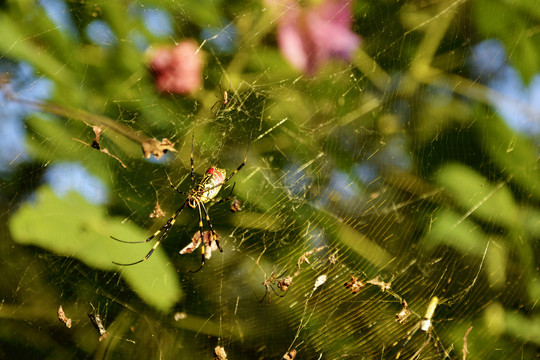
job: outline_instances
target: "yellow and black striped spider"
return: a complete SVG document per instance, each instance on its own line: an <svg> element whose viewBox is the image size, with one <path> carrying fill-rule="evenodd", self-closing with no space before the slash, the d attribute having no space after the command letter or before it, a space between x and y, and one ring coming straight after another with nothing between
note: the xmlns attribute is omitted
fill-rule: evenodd
<svg viewBox="0 0 540 360"><path fill-rule="evenodd" d="M196 270L191 272L196 272L202 269L205 264L206 247L203 234L203 212L211 232L209 246L214 240L220 252L223 252L219 239L214 230L206 208L204 204L209 202L220 203L230 200L236 183L233 184L229 197L215 201L215 198L223 185L227 182L239 171L246 165L249 148L249 143L244 160L233 173L226 177L226 171L215 166L211 166L197 183L195 183L194 170L193 151L194 135L192 136L191 159L191 189L186 192L180 190L171 183L171 187L176 191L181 194L187 195L187 198L181 206L165 224L147 239L143 241L125 241L111 236L111 238L117 241L131 244L148 242L160 235L157 241L144 258L132 263L121 263L113 262L114 264L122 266L131 266L142 262L148 259L159 245L163 241L174 224L178 216L183 210L187 206L198 209L199 219L199 229L202 248L202 255L201 266Z"/></svg>

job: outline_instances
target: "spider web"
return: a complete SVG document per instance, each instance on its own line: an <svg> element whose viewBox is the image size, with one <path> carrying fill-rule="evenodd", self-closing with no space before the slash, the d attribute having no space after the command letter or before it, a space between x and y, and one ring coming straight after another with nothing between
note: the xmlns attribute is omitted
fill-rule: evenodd
<svg viewBox="0 0 540 360"><path fill-rule="evenodd" d="M3 256L1 356L20 354L29 358L212 358L216 345L224 348L229 359L276 359L293 350L300 359L394 359L481 358L486 359L535 358L539 343L537 266L539 215L538 132L520 133L498 106L509 101L518 111L526 108L531 129L538 125L538 110L521 98L513 99L489 82L497 68L487 75L474 67L477 54L471 43L497 35L481 29L487 4L471 5L463 1L417 4L354 4L355 30L364 43L351 62L334 61L324 65L315 76L302 75L285 62L276 43L276 29L289 7L273 11L269 4L153 2L109 5L44 0L30 10L23 3L3 6L0 23L6 36L0 43L0 71L12 75L3 84L2 109L23 128L18 140L24 147L6 146L2 185L4 228ZM216 199L226 197L235 183L233 198L241 202L241 210L232 212L230 202L206 207L224 251L214 251L200 272L200 252L178 254L198 232L198 212L186 207L167 236L147 262L126 268L112 264L141 260L154 244L119 244L109 237L141 242L165 224L186 199L170 187L170 182L189 192L192 136L196 181L212 164L231 173L242 161L249 145L248 162L221 190ZM150 44L173 45L186 38L196 39L204 59L202 88L190 96L158 94L147 67ZM140 152L140 138L169 139L175 146L160 159L145 159ZM500 37L509 54L504 64L520 70L518 34L512 44ZM420 328L433 297L439 298L429 332ZM108 335L104 337L90 323L87 313L99 314ZM73 322L70 329L57 320L58 305ZM524 17L528 29L538 25L538 15ZM95 124L102 125L102 137L96 135ZM101 152L91 147L97 137ZM405 309L410 315L395 319Z"/></svg>

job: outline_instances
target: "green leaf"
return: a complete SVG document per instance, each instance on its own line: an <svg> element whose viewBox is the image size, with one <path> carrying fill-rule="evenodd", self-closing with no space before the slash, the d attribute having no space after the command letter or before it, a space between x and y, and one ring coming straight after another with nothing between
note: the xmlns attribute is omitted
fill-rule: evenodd
<svg viewBox="0 0 540 360"><path fill-rule="evenodd" d="M481 116L474 124L484 152L488 154L495 166L513 183L519 186L527 195L539 200L540 198L540 170L538 167L538 156L534 145L530 140L510 129L503 120L496 116Z"/></svg>
<svg viewBox="0 0 540 360"><path fill-rule="evenodd" d="M431 226L429 233L423 238L424 246L428 249L432 249L437 246L443 244L454 248L464 253L480 256L484 251L488 241L487 237L477 225L469 219L461 219L460 214L447 209L442 209L437 215Z"/></svg>
<svg viewBox="0 0 540 360"><path fill-rule="evenodd" d="M540 72L540 64L537 60L540 56L540 37L534 36L534 32L530 31L535 27L533 14L540 17L538 4L534 2L520 1L514 1L510 2L497 0L480 0L472 2L477 26L480 33L486 37L495 37L501 40L505 45L509 57L509 61L518 69L525 83L529 83L536 73Z"/></svg>
<svg viewBox="0 0 540 360"><path fill-rule="evenodd" d="M180 298L181 292L175 270L161 251L157 250L149 261L133 266L120 268L112 262L131 262L142 258L148 252L148 247L141 244L133 245L118 242L111 239L110 234L123 239L136 241L147 237L137 226L130 224L122 224L122 219L117 217L107 217L103 207L87 203L78 193L71 192L59 199L48 186L43 186L36 191L35 200L23 204L11 218L9 227L14 240L21 244L38 246L59 255L74 257L92 267L107 271L116 271L121 269L124 279L139 296L149 304L162 311L169 310Z"/></svg>
<svg viewBox="0 0 540 360"><path fill-rule="evenodd" d="M33 41L32 33L23 22L14 21L10 16L0 12L0 42L0 52L2 56L6 56L15 60L24 60L46 75L51 79L61 84L68 86L77 83L74 73L52 54L43 49L37 42ZM71 90L76 91L76 89Z"/></svg>
<svg viewBox="0 0 540 360"><path fill-rule="evenodd" d="M455 163L444 166L437 175L437 183L444 187L457 203L465 212L464 217L472 216L487 222L498 224L509 228L515 226L518 213L511 191L502 183L496 185L492 184L483 176L470 168L460 164Z"/></svg>

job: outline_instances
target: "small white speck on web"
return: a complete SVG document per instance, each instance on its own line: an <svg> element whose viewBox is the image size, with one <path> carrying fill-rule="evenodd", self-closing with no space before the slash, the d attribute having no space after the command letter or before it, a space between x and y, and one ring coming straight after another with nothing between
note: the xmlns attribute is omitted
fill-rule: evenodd
<svg viewBox="0 0 540 360"><path fill-rule="evenodd" d="M315 282L313 291L314 291L319 287L325 283L327 279L327 275L322 275L318 277Z"/></svg>

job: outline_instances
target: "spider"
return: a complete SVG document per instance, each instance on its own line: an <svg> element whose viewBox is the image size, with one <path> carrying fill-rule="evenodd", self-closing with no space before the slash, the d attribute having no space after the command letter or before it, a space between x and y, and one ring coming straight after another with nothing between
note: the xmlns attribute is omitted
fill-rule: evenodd
<svg viewBox="0 0 540 360"><path fill-rule="evenodd" d="M211 108L211 111L214 112L214 109L216 114L220 111L222 107L226 107L230 104L234 103L235 101L234 97L233 96L229 96L230 94L230 89L229 91L225 90L224 92L223 90L223 96L220 96L220 97L214 104ZM220 93L221 91L221 86L220 88Z"/></svg>
<svg viewBox="0 0 540 360"><path fill-rule="evenodd" d="M203 212L211 232L210 245L214 240L220 252L223 252L219 239L213 228L206 208L204 204L209 202L220 203L230 200L236 183L233 184L231 191L227 198L221 199L216 201L215 198L223 185L229 181L233 176L245 166L251 141L251 134L250 139L244 160L233 173L226 177L226 171L215 166L211 166L197 183L195 183L193 153L194 135L192 136L191 159L191 189L187 192L181 191L171 183L171 187L180 194L187 195L187 199L183 203L175 212L164 225L148 238L142 241L125 241L111 236L111 238L117 241L131 244L148 242L160 235L157 241L144 258L140 260L130 263L121 263L113 262L114 264L122 266L131 266L142 262L148 259L159 245L165 238L174 224L176 219L186 206L198 209L199 219L198 225L201 239L203 239ZM196 272L202 269L205 264L206 246L202 241L202 247L201 266L196 270L190 272Z"/></svg>
<svg viewBox="0 0 540 360"><path fill-rule="evenodd" d="M435 340L435 346L439 351L439 346L442 350L444 359L450 358L449 353L444 347L435 332L432 321L436 308L440 301L438 297L434 296L430 301L425 314L421 321L418 322L407 334L407 338L402 346L402 350L398 352L395 358L396 360L400 358L402 352L405 347L418 330L422 330L424 332L428 335L426 341L422 345L415 353L410 359L418 359L423 349L428 345L432 338L436 339ZM403 309L406 309L406 303L404 300L402 303ZM397 314L396 317L399 323L403 323L400 318L399 319ZM394 343L394 347L395 346L398 342Z"/></svg>
<svg viewBox="0 0 540 360"><path fill-rule="evenodd" d="M284 278L280 278L285 274L285 272L278 276L276 272L273 272L270 277L263 282L262 285L265 286L266 290L264 295L259 302L260 304L265 299L268 294L269 300L269 304L271 303L271 299L270 288L274 293L274 294L280 297L284 297L286 294L279 295L272 285L277 282L277 286L282 292L286 292L288 288L292 283L292 277L288 276Z"/></svg>

